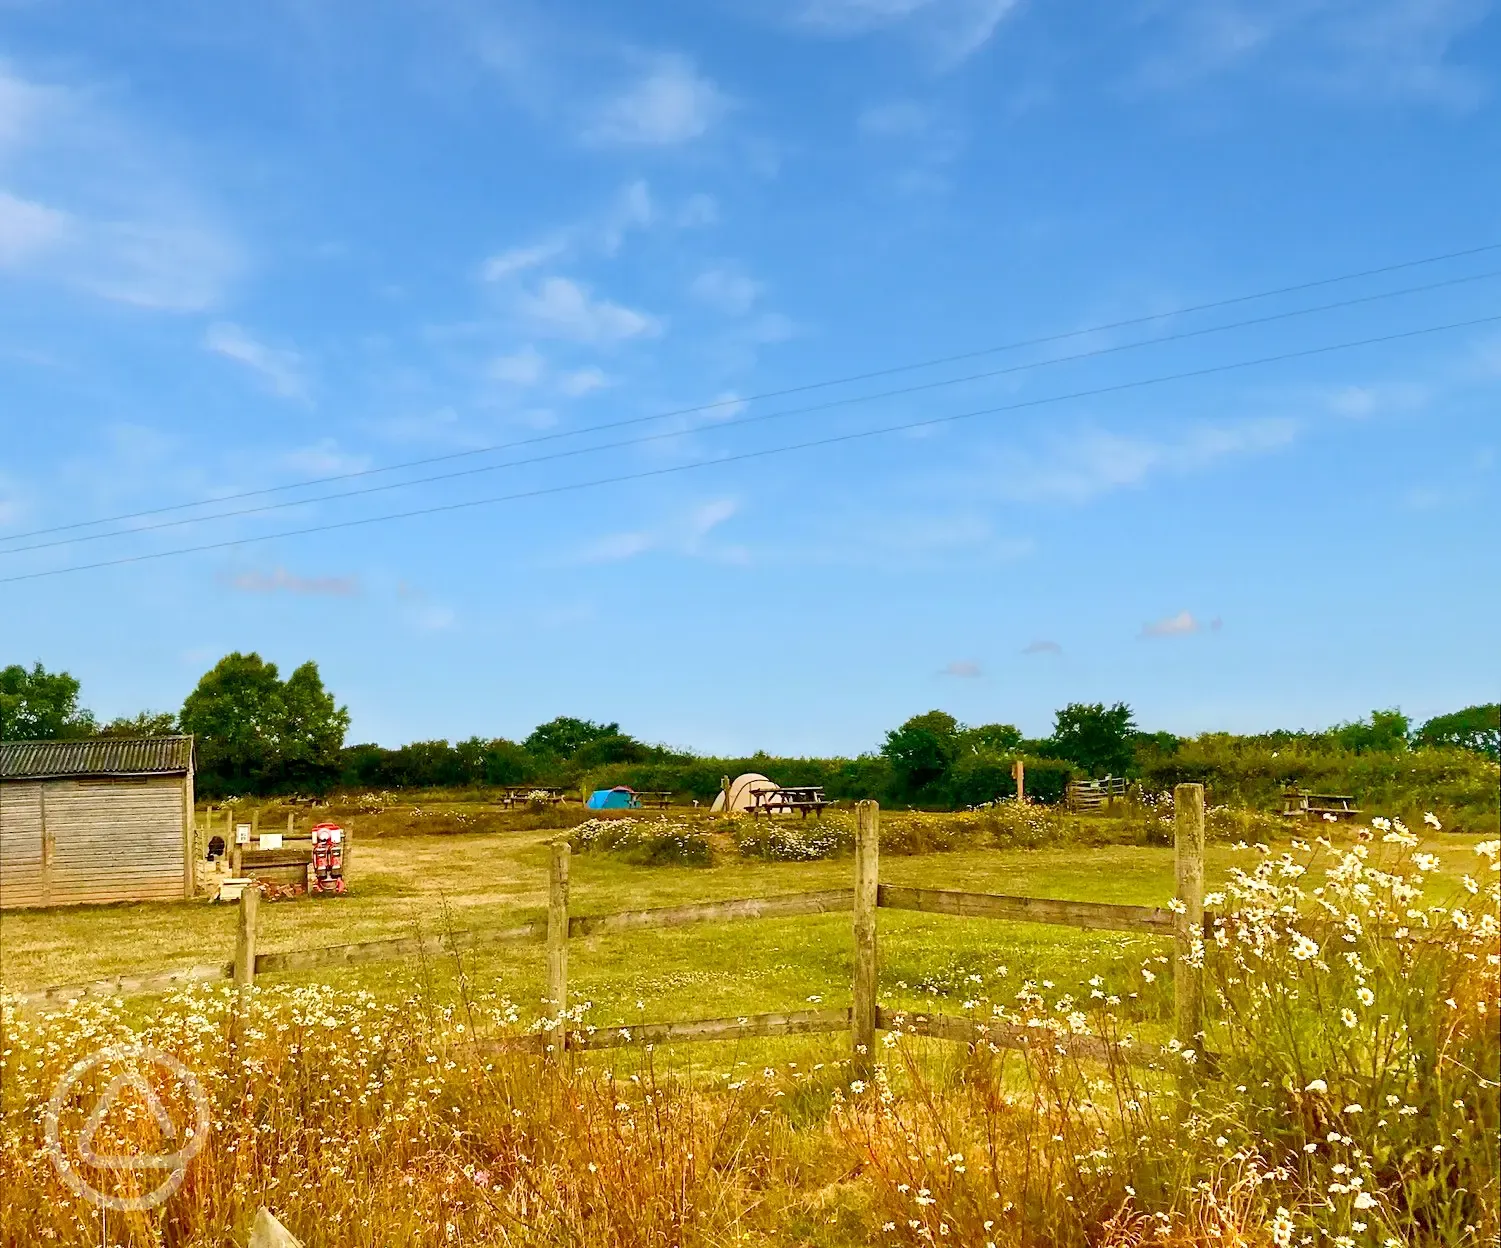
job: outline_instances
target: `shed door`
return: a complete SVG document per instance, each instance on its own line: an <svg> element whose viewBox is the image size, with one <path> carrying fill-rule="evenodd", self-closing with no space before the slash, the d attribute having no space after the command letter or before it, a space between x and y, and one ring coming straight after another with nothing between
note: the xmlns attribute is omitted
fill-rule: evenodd
<svg viewBox="0 0 1501 1248"><path fill-rule="evenodd" d="M50 865L50 903L55 904L145 899L170 899L182 897L184 870L184 800L181 778L56 781L47 784L46 825L52 849Z"/></svg>
<svg viewBox="0 0 1501 1248"><path fill-rule="evenodd" d="M38 783L0 783L0 908L44 905L43 884L43 844L42 785Z"/></svg>

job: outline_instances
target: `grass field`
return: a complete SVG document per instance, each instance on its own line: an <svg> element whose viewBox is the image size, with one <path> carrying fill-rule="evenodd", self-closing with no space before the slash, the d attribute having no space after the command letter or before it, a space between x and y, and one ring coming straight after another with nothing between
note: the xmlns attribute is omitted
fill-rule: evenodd
<svg viewBox="0 0 1501 1248"><path fill-rule="evenodd" d="M348 897L261 906L261 953L456 930L497 930L546 914L548 841L583 816L575 807L539 816L469 804L425 804L370 813L331 812L355 830ZM570 994L592 1004L589 1021L606 1026L637 1020L726 1016L846 1002L852 961L848 914L611 934L571 941ZM882 912L881 999L895 1006L967 993L970 977L1006 966L1013 976L1076 983L1097 973L1115 979L1168 952L1158 937L886 911ZM234 949L234 910L201 902L110 905L9 913L0 922L0 978L12 992L228 960ZM1102 816L1065 817L1064 845L1036 848L983 848L882 856L882 882L1071 900L1165 906L1174 893L1172 846L1144 844L1140 820ZM748 861L716 845L715 865L641 867L607 854L575 853L571 865L571 913L587 915L691 902L848 887L852 879L849 857L807 862ZM511 998L524 1012L541 1009L546 968L540 947L520 945L464 955L463 968L474 988ZM338 971L338 984L392 995L423 987L447 994L460 964L442 959L366 964ZM1466 868L1473 838L1433 836L1423 845L1445 859L1451 882ZM1210 890L1247 855L1223 840L1208 846L1206 870ZM715 834L722 820L676 811L674 817ZM1170 1008L1167 992L1139 1004L1148 1020ZM886 814L882 826L895 838L909 816ZM265 982L313 982L326 973L274 976ZM265 826L280 826L281 812L272 809Z"/></svg>
<svg viewBox="0 0 1501 1248"><path fill-rule="evenodd" d="M101 1243L99 1210L58 1182L41 1112L71 1064L114 1043L150 1043L191 1068L211 1101L211 1131L183 1189L160 1206L106 1217L103 1243L159 1248L243 1245L257 1207L272 1207L310 1248L575 1244L580 1248L853 1248L857 1245L1108 1248L1488 1248L1501 1229L1497 846L1465 836L1330 827L1331 845L1298 845L1277 825L1247 819L1244 829L1284 834L1266 847L1210 844L1207 885L1229 917L1190 959L1202 963L1207 1011L1203 1036L1173 1039L1171 942L1159 938L881 910L881 1000L987 1021L1002 1029L968 1046L885 1033L871 1073L854 1066L847 1034L630 1049L547 1060L514 1044L544 1013L541 945L263 978L246 999L222 985L38 1011L5 1004L0 1098L0 1243ZM357 831L348 898L262 905L261 948L268 952L456 929L502 928L543 913L551 817L432 807L346 816ZM846 1004L851 974L850 914L639 931L570 941L570 993L597 1027ZM1158 818L1128 817L1033 821L1047 839L1028 848L1003 843L1016 829L970 817L882 816L883 841L912 850L945 838L958 849L882 854L885 883L1160 906L1173 895L1173 854ZM14 990L230 959L235 911L199 902L6 913L0 935L5 987ZM776 863L742 856L721 824L689 819L712 843L711 866L639 866L595 849L572 857L572 914L849 886L850 858ZM117 1152L166 1152L166 1141L144 1107L107 1122ZM85 1138L85 1116L113 1067L105 1064L61 1121L66 1138ZM1166 1046L1142 1068L1113 1043L1123 1034ZM156 1179L104 1175L128 1194ZM1239 816L1221 811L1218 830L1234 834ZM1197 1047L1215 1056L1201 1076Z"/></svg>

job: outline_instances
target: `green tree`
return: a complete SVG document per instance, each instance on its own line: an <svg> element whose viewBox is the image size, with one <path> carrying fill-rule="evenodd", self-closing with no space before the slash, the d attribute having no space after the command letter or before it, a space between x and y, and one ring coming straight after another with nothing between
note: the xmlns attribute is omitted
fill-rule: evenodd
<svg viewBox="0 0 1501 1248"><path fill-rule="evenodd" d="M296 668L283 684L280 692L281 714L276 734L276 779L278 786L303 791L324 791L337 780L340 770L340 752L351 720L347 709L338 706L332 694L325 689L316 663L309 661Z"/></svg>
<svg viewBox="0 0 1501 1248"><path fill-rule="evenodd" d="M92 714L78 706L80 682L67 672L48 673L39 661L29 670L20 665L12 665L0 670L0 740L39 740L85 736L93 732L95 726Z"/></svg>
<svg viewBox="0 0 1501 1248"><path fill-rule="evenodd" d="M953 716L940 710L934 710L911 718L898 728L888 732L881 752L890 762L899 787L909 800L914 799L946 776L960 752L960 726Z"/></svg>
<svg viewBox="0 0 1501 1248"><path fill-rule="evenodd" d="M132 717L118 717L97 730L97 735L103 737L143 737L175 734L178 730L177 716L170 712L159 712L143 711Z"/></svg>
<svg viewBox="0 0 1501 1248"><path fill-rule="evenodd" d="M1050 743L1050 754L1072 762L1091 777L1124 775L1132 767L1134 760L1133 740L1137 730L1131 709L1125 703L1118 703L1108 708L1102 703L1091 704L1071 703L1055 713L1054 731Z"/></svg>
<svg viewBox="0 0 1501 1248"><path fill-rule="evenodd" d="M1411 726L1409 718L1398 710L1374 710L1367 719L1358 720L1335 728L1330 735L1342 747L1356 753L1393 753L1408 749Z"/></svg>
<svg viewBox="0 0 1501 1248"><path fill-rule="evenodd" d="M200 681L186 699L180 717L182 728L196 737L200 783L206 793L266 792L302 788L320 791L339 778L343 738L349 723L349 713L325 690L315 663L304 663L283 683L276 667L256 654L233 653L220 660Z"/></svg>
<svg viewBox="0 0 1501 1248"><path fill-rule="evenodd" d="M603 724L567 716L560 716L535 728L522 744L528 752L539 758L571 759L584 746L603 738L621 735L618 723Z"/></svg>
<svg viewBox="0 0 1501 1248"><path fill-rule="evenodd" d="M1494 760L1501 759L1501 704L1473 705L1456 712L1428 719L1417 732L1415 740L1418 744L1431 747L1444 746L1457 747L1483 754Z"/></svg>
<svg viewBox="0 0 1501 1248"><path fill-rule="evenodd" d="M1004 754L1018 751L1022 745L1023 735L1019 728L1009 724L997 723L963 728L959 732L959 746L961 754L980 753L986 752Z"/></svg>

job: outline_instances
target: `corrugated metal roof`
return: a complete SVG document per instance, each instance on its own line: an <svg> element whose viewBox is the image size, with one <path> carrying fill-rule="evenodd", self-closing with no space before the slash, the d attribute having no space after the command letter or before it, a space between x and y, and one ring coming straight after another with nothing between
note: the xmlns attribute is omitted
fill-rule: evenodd
<svg viewBox="0 0 1501 1248"><path fill-rule="evenodd" d="M0 742L0 780L28 780L70 777L142 775L184 773L192 768L193 738L189 735L131 738L102 738L79 740L26 741Z"/></svg>

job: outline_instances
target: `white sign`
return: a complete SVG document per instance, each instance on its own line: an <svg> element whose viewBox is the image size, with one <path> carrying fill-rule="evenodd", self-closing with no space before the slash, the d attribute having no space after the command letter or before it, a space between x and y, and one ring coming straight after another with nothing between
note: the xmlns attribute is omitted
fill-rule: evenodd
<svg viewBox="0 0 1501 1248"><path fill-rule="evenodd" d="M236 844L245 845L250 842L251 830L251 824L238 824L236 827Z"/></svg>
<svg viewBox="0 0 1501 1248"><path fill-rule="evenodd" d="M274 850L282 848L283 834L279 833L264 833L259 836L258 845L261 850Z"/></svg>

